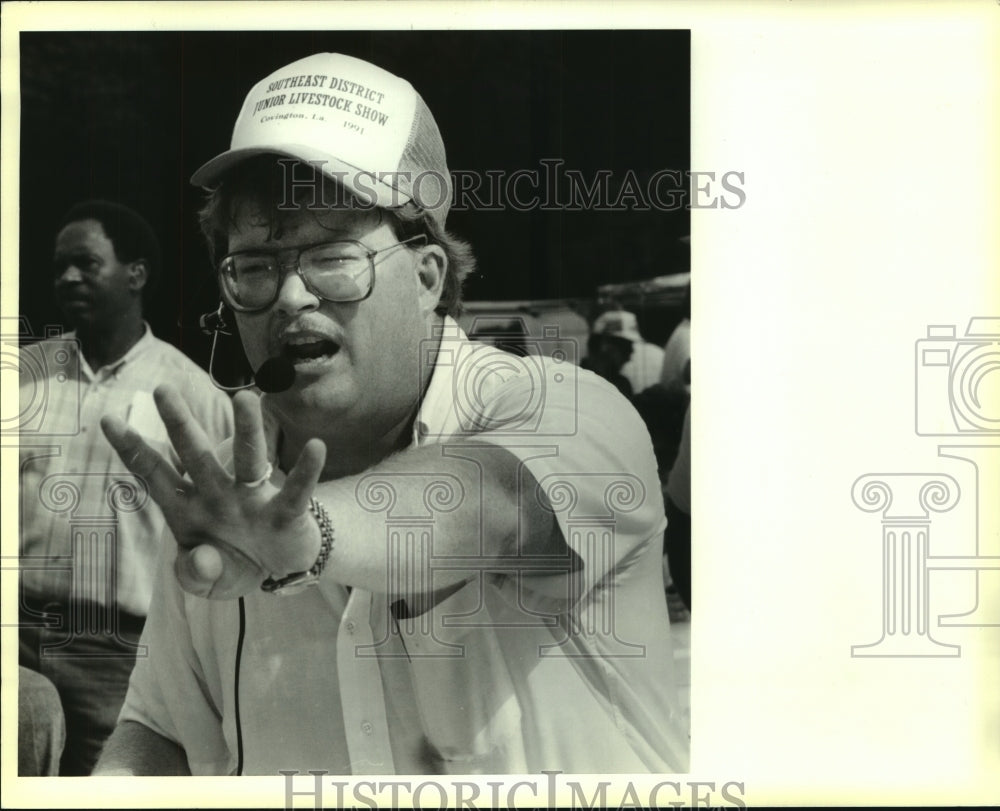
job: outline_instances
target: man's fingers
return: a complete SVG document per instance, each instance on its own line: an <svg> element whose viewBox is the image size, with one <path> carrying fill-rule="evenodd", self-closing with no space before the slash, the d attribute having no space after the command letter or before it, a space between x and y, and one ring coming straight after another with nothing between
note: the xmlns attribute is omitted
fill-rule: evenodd
<svg viewBox="0 0 1000 811"><path fill-rule="evenodd" d="M310 498L322 472L325 462L326 448L322 440L313 438L309 440L304 446L296 462L279 493L275 497L275 507L282 513L289 517L297 516L308 508Z"/></svg>
<svg viewBox="0 0 1000 811"><path fill-rule="evenodd" d="M125 466L133 473L145 482L154 500L162 506L169 500L178 498L178 490L183 490L185 482L170 463L160 454L149 446L136 431L128 426L123 419L112 416L105 416L99 421L103 432Z"/></svg>
<svg viewBox="0 0 1000 811"><path fill-rule="evenodd" d="M233 401L235 432L233 442L234 475L237 482L253 482L259 480L267 472L267 448L259 397L248 391L236 392Z"/></svg>
<svg viewBox="0 0 1000 811"><path fill-rule="evenodd" d="M218 492L224 482L228 482L229 477L216 458L213 445L205 432L191 413L187 405L174 388L168 385L161 385L154 391L154 398L159 412L174 448L191 478L202 490Z"/></svg>

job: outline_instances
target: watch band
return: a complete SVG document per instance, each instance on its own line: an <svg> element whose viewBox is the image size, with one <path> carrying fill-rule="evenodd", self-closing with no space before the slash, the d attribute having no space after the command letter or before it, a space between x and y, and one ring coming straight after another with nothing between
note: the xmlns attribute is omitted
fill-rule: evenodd
<svg viewBox="0 0 1000 811"><path fill-rule="evenodd" d="M334 530L328 514L322 503L311 497L309 507L319 526L321 535L321 545L316 561L309 570L292 573L277 579L269 576L261 585L261 589L268 593L282 595L296 593L308 586L315 585L318 581L328 561L334 543Z"/></svg>

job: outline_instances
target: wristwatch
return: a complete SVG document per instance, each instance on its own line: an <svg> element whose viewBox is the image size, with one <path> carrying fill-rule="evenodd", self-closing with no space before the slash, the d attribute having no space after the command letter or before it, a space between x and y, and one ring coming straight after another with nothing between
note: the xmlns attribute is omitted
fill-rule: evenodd
<svg viewBox="0 0 1000 811"><path fill-rule="evenodd" d="M269 576L261 585L261 589L267 593L285 596L300 593L309 587L317 584L329 558L332 549L334 537L333 527L326 509L314 498L310 498L310 510L316 519L320 529L321 537L321 545L316 561L310 569L289 574L277 579Z"/></svg>

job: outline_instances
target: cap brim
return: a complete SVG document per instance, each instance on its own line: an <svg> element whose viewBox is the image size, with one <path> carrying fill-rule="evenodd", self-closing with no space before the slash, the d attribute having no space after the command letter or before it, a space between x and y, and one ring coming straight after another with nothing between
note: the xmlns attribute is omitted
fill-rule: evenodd
<svg viewBox="0 0 1000 811"><path fill-rule="evenodd" d="M208 189L216 186L231 169L249 158L267 154L290 158L317 166L326 176L343 185L364 203L386 208L397 208L411 201L411 196L379 180L370 172L349 164L330 154L305 145L295 144L282 144L265 147L252 147L229 150L208 161L194 172L189 181L194 185Z"/></svg>

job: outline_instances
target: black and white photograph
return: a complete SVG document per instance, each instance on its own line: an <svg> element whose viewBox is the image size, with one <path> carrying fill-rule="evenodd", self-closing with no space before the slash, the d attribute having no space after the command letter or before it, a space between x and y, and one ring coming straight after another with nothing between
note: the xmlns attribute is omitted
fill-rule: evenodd
<svg viewBox="0 0 1000 811"><path fill-rule="evenodd" d="M981 804L998 798L987 777L1000 762L1000 580L1000 304L996 82L1000 29L989 3L759 5L757 15L730 5L622 3L622 7L461 3L3 4L3 757L5 807L243 806L290 807L744 807L760 804ZM944 171L955 194L928 179Z"/></svg>
<svg viewBox="0 0 1000 811"><path fill-rule="evenodd" d="M39 413L20 443L20 664L23 684L40 681L22 705L42 713L45 678L59 695L66 736L42 743L59 721L20 715L19 744L45 760L18 759L21 774L278 775L283 769L349 774L686 773L689 747L690 505L682 472L666 490L680 447L691 379L684 303L689 293L690 35L684 30L590 31L465 32L26 32L20 35L22 178L55 154L73 156L57 186L22 184L20 305L27 337L21 409ZM742 191L737 176L717 179L715 194L739 204ZM305 572L330 582L291 596ZM90 530L74 517L101 515L108 528ZM289 281L304 302L281 304ZM679 517L667 531L664 500ZM393 256L401 290L391 294ZM185 474L169 470L171 449Z"/></svg>

